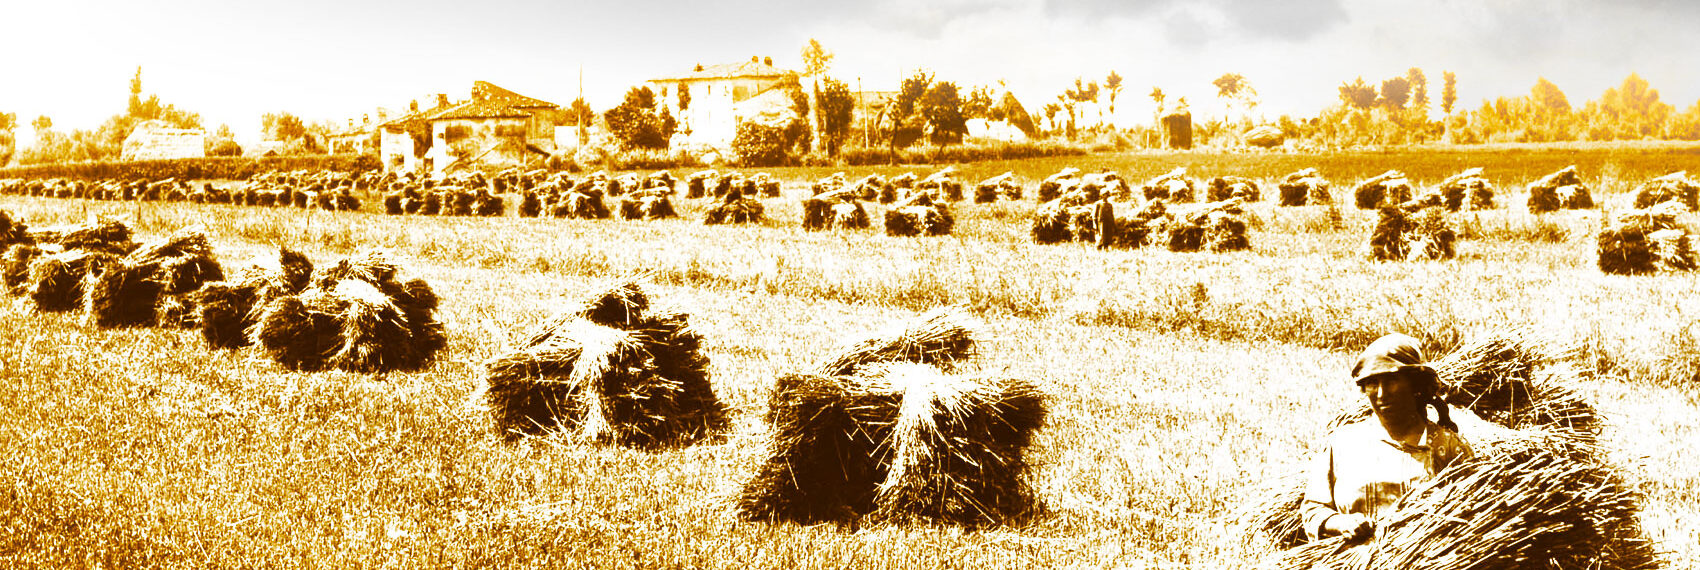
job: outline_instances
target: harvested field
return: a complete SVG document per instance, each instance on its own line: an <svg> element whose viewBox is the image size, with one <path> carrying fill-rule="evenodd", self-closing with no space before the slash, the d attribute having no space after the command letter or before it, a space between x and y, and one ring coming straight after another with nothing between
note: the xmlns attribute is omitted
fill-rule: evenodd
<svg viewBox="0 0 1700 570"><path fill-rule="evenodd" d="M228 264L289 247L323 263L381 246L438 294L446 344L429 366L383 374L286 371L253 351L207 350L197 331L156 328L95 329L76 314L37 314L21 296L0 304L1 439L15 458L0 465L0 517L11 530L0 556L10 566L217 567L238 559L273 566L800 568L804 567L1230 567L1241 563L1231 513L1266 480L1297 470L1337 414L1362 400L1342 379L1357 349L1389 329L1407 331L1443 355L1481 331L1528 324L1578 340L1583 375L1566 384L1600 417L1600 451L1640 496L1638 520L1672 568L1700 566L1700 480L1700 402L1691 272L1612 275L1599 270L1596 233L1609 216L1632 208L1636 184L1671 171L1700 171L1695 154L1619 152L1420 153L1222 156L1199 153L1073 157L1069 164L1143 181L1183 165L1195 177L1242 176L1271 189L1286 173L1312 166L1340 188L1393 168L1427 188L1468 167L1481 166L1498 189L1496 209L1456 213L1456 257L1415 263L1373 263L1364 248L1378 212L1258 202L1242 205L1250 249L1217 253L1031 244L1032 200L954 203L951 235L925 239L887 237L876 232L804 232L800 196L764 200L766 222L742 227L702 226L710 200L674 200L681 218L638 223L575 219L430 217L172 202L110 203L83 199L0 196L0 207L33 229L80 224L92 213L123 217L143 243L203 220L219 259ZM1047 415L1030 448L1033 497L1045 508L1018 524L972 530L911 524L807 525L740 522L735 499L767 457L766 402L779 377L812 364L828 346L958 303L986 322L980 365L1000 377L1025 379L1046 394ZM646 293L690 314L729 420L725 440L660 451L578 445L564 432L503 443L477 399L482 363L525 341L564 292L588 290L607 276L647 271ZM1526 186L1573 162L1601 208L1528 214ZM960 180L981 181L1007 171L1029 186L1064 166L1059 160L963 165ZM789 189L805 188L836 169L774 169ZM890 179L915 166L847 171L850 182L874 172ZM876 220L888 206L868 203Z"/></svg>

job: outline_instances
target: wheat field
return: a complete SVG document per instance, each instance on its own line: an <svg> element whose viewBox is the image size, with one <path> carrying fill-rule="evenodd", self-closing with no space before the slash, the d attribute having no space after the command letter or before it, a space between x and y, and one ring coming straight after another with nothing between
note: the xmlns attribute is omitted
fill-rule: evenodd
<svg viewBox="0 0 1700 570"><path fill-rule="evenodd" d="M1032 201L958 206L956 234L940 238L888 238L875 232L803 233L797 202L824 169L779 169L786 196L765 200L771 221L756 227L700 226L705 201L677 200L685 219L642 222L415 217L220 206L0 197L0 207L38 227L80 221L93 214L118 216L148 240L201 223L227 268L281 245L304 251L319 265L370 247L384 248L441 295L449 346L426 371L380 375L286 372L254 351L209 351L194 330L88 328L74 314L38 315L16 297L0 305L0 442L12 453L0 465L0 565L22 568L516 568L780 568L1231 567L1243 561L1231 516L1267 483L1297 470L1331 418L1359 398L1345 373L1358 347L1393 329L1423 338L1437 355L1482 332L1529 323L1583 345L1593 374L1576 388L1603 410L1611 455L1645 495L1643 523L1673 568L1700 565L1700 306L1695 275L1607 276L1594 267L1594 235L1609 212L1625 208L1635 180L1700 166L1700 153L1659 149L1630 153L1596 151L1319 157L1341 201L1354 179L1401 167L1427 185L1474 161L1500 186L1500 209L1458 215L1460 257L1446 262L1386 263L1367 260L1367 236L1375 215L1345 206L1336 227L1325 207L1278 208L1266 200L1249 206L1252 251L1218 254L1033 245L1026 233ZM957 529L772 525L737 521L730 501L766 456L765 402L775 376L805 368L841 344L938 306L961 304L987 323L978 366L1033 381L1048 394L1051 412L1033 453L1042 515L1023 526L972 532ZM725 442L659 452L581 445L555 435L502 444L478 403L482 362L514 344L563 302L610 276L640 275L657 303L687 311L706 339L716 393L730 407L733 430ZM1081 158L1082 169L1117 168L1131 181L1189 162L1195 177L1237 173L1271 184L1308 157L1111 156ZM1605 208L1534 216L1523 210L1521 185L1571 162L1579 163ZM1058 161L965 165L964 180L1015 170L1030 186Z"/></svg>

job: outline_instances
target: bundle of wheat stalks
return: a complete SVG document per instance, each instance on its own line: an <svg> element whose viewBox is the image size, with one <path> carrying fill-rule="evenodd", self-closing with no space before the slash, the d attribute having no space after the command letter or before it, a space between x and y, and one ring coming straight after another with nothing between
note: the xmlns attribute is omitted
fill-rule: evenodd
<svg viewBox="0 0 1700 570"><path fill-rule="evenodd" d="M1238 198L1246 202L1256 202L1261 200L1261 191L1257 182L1247 178L1236 176L1219 176L1210 180L1207 186L1207 200L1213 202L1225 201L1234 198Z"/></svg>
<svg viewBox="0 0 1700 570"><path fill-rule="evenodd" d="M1305 168L1285 176L1278 186L1280 193L1279 206L1303 206L1309 204L1332 204L1332 197L1329 191L1330 183L1320 175L1316 168Z"/></svg>
<svg viewBox="0 0 1700 570"><path fill-rule="evenodd" d="M130 326L193 326L197 318L192 294L205 283L224 279L224 271L214 255L208 239L199 228L188 228L159 241L143 245L131 253L87 272L82 285L82 303L89 324L102 328Z"/></svg>
<svg viewBox="0 0 1700 570"><path fill-rule="evenodd" d="M810 371L779 377L770 399L766 419L774 428L768 459L744 486L736 510L746 520L852 523L864 516L881 523L940 523L981 526L1013 522L1036 510L1025 453L1046 414L1044 398L1032 384L1018 379L961 375L957 367L974 354L975 341L965 316L953 309L935 312L898 331L876 336L839 350Z"/></svg>
<svg viewBox="0 0 1700 570"><path fill-rule="evenodd" d="M1037 191L1037 201L1041 203L1049 202L1061 196L1063 190L1062 186L1066 183L1077 179L1080 169L1073 167L1066 167L1047 177L1041 182Z"/></svg>
<svg viewBox="0 0 1700 570"><path fill-rule="evenodd" d="M1639 527L1639 493L1608 461L1596 442L1601 425L1595 408L1565 386L1581 375L1575 347L1557 345L1535 329L1518 329L1477 339L1434 363L1447 402L1487 421L1461 422L1461 435L1476 449L1476 457L1456 463L1405 495L1391 513L1381 516L1372 539L1358 544L1339 536L1305 544L1299 522L1304 483L1297 478L1288 478L1275 490L1237 515L1246 551L1266 568L1347 568L1405 570L1412 568L1588 568L1637 569L1658 567L1659 557ZM1335 426L1368 417L1367 406L1336 417Z"/></svg>
<svg viewBox="0 0 1700 570"><path fill-rule="evenodd" d="M1186 177L1187 167L1179 167L1169 172L1158 176L1146 182L1142 187L1144 198L1148 200L1159 199L1171 202L1191 202L1196 200L1196 194L1193 181Z"/></svg>
<svg viewBox="0 0 1700 570"><path fill-rule="evenodd" d="M1456 256L1457 233L1452 227L1442 206L1432 201L1416 201L1400 206L1387 205L1380 208L1378 221L1370 236L1370 254L1373 259L1391 261L1430 259L1450 259Z"/></svg>
<svg viewBox="0 0 1700 570"><path fill-rule="evenodd" d="M665 187L654 187L646 189L636 190L621 197L619 208L619 217L623 220L652 220L679 217L671 202L671 190Z"/></svg>
<svg viewBox="0 0 1700 570"><path fill-rule="evenodd" d="M1483 167L1474 167L1449 177L1440 184L1438 190L1448 211L1456 212L1462 209L1475 210L1491 209L1495 207L1494 196L1495 186L1483 176Z"/></svg>
<svg viewBox="0 0 1700 570"><path fill-rule="evenodd" d="M975 203L992 203L997 201L1000 197L1009 200L1018 200L1022 198L1022 189L1015 179L1012 171L1007 171L999 175L985 179L976 184L973 198Z"/></svg>
<svg viewBox="0 0 1700 570"><path fill-rule="evenodd" d="M954 226L955 219L946 203L928 191L917 191L904 200L887 208L884 214L885 235L902 237L917 236L937 236L950 234Z"/></svg>
<svg viewBox="0 0 1700 570"><path fill-rule="evenodd" d="M704 221L704 225L759 223L764 219L764 205L755 198L746 197L744 191L734 187L725 191L718 203L708 209Z"/></svg>
<svg viewBox="0 0 1700 570"><path fill-rule="evenodd" d="M1695 269L1697 261L1692 236L1678 222L1678 216L1685 213L1684 207L1677 201L1665 201L1649 208L1624 212L1617 215L1611 224L1601 230L1598 235L1598 265L1603 272L1613 274L1643 274L1661 271L1685 271Z"/></svg>
<svg viewBox="0 0 1700 570"><path fill-rule="evenodd" d="M957 202L964 199L964 184L955 177L957 170L955 166L949 166L919 181L916 186L917 190L933 194L934 200L948 202Z"/></svg>
<svg viewBox="0 0 1700 570"><path fill-rule="evenodd" d="M197 321L204 339L211 348L234 349L252 345L252 330L258 323L261 309L274 299L285 296L299 295L310 283L313 270L312 262L304 254L280 247L276 254L257 258L233 274L230 280L204 283L191 297L199 315Z"/></svg>
<svg viewBox="0 0 1700 570"><path fill-rule="evenodd" d="M419 369L430 363L447 341L443 326L434 316L439 300L424 279L398 280L399 269L383 252L373 251L343 260L316 272L309 286L297 294L282 294L264 302L250 336L267 355L288 369L309 371L335 369L357 372L381 372Z"/></svg>
<svg viewBox="0 0 1700 570"><path fill-rule="evenodd" d="M1355 205L1360 209L1377 209L1384 205L1396 205L1410 201L1413 197L1413 186L1404 173L1397 170L1390 170L1362 182L1354 188Z"/></svg>
<svg viewBox="0 0 1700 570"><path fill-rule="evenodd" d="M1153 225L1151 241L1165 244L1170 251L1183 252L1204 250L1214 252L1244 250L1250 249L1247 224L1243 217L1242 202L1236 198L1225 201L1201 204L1184 211L1165 211L1161 218L1147 223Z"/></svg>
<svg viewBox="0 0 1700 570"><path fill-rule="evenodd" d="M553 316L519 347L485 363L485 398L497 431L508 441L561 428L586 441L609 441L624 445L647 448L684 445L723 434L727 426L726 411L711 389L708 358L701 353L702 336L690 327L688 314L651 309L649 300L637 283L627 281L597 290L576 307Z"/></svg>
<svg viewBox="0 0 1700 570"><path fill-rule="evenodd" d="M1527 188L1528 193L1527 206L1530 213L1543 213L1563 209L1586 209L1595 207L1589 188L1581 181L1573 164L1529 184Z"/></svg>
<svg viewBox="0 0 1700 570"><path fill-rule="evenodd" d="M28 231L20 240L9 247L5 255L5 279L8 291L28 296L37 312L61 312L83 309L85 300L85 283L89 275L100 273L102 268L114 263L137 248L129 228L120 221L97 217L81 225Z"/></svg>
<svg viewBox="0 0 1700 570"><path fill-rule="evenodd" d="M809 231L818 231L836 229L868 229L871 225L871 221L854 188L839 185L802 201L803 215L802 228Z"/></svg>
<svg viewBox="0 0 1700 570"><path fill-rule="evenodd" d="M1638 209L1649 208L1665 202L1678 202L1689 211L1700 211L1700 183L1686 176L1686 171L1678 171L1649 180L1640 185L1635 192L1634 207Z"/></svg>

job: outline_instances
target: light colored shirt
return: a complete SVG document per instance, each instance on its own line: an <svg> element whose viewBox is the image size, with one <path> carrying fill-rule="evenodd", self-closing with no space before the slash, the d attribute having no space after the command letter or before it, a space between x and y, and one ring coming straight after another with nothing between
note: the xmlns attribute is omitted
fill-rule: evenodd
<svg viewBox="0 0 1700 570"><path fill-rule="evenodd" d="M1454 433L1425 418L1423 435L1417 445L1408 445L1392 440L1377 418L1372 416L1364 420L1336 428L1330 435L1326 449L1315 457L1307 475L1302 514L1302 527L1313 540L1320 537L1323 524L1332 515L1353 512L1373 519L1389 509L1415 485L1434 476L1458 459L1473 457L1473 450Z"/></svg>

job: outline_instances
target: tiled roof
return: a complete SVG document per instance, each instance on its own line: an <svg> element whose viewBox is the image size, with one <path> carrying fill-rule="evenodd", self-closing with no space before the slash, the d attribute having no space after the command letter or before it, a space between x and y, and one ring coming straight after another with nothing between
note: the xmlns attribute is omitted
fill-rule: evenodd
<svg viewBox="0 0 1700 570"><path fill-rule="evenodd" d="M551 109L559 107L549 102L521 95L484 81L475 81L473 87L470 100L442 109L434 110L425 114L424 120L475 118L523 118L531 116L537 109Z"/></svg>
<svg viewBox="0 0 1700 570"><path fill-rule="evenodd" d="M649 81L679 81L720 79L750 77L782 77L792 73L757 61L747 61L738 63L714 65L676 75L657 77Z"/></svg>
<svg viewBox="0 0 1700 570"><path fill-rule="evenodd" d="M557 108L556 104L518 94L514 92L484 81L475 81L471 93L471 101L500 102L512 107L521 108Z"/></svg>

